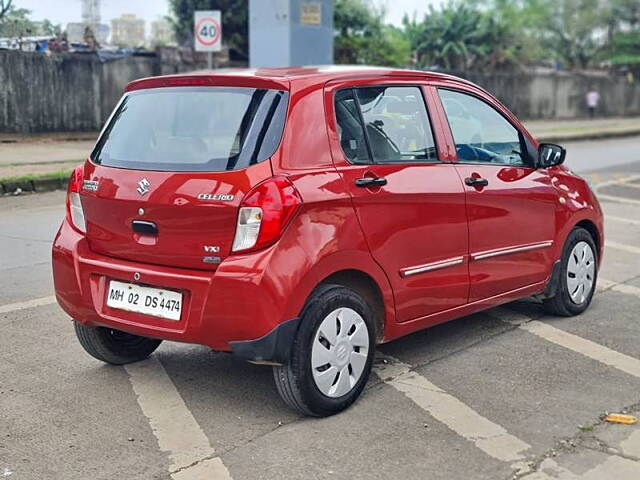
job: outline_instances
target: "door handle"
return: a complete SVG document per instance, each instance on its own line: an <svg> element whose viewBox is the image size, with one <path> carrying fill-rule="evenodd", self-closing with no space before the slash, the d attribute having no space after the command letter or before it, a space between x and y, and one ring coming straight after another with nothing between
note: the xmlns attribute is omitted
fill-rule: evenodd
<svg viewBox="0 0 640 480"><path fill-rule="evenodd" d="M157 235L158 231L157 225L153 222L140 220L132 220L132 227L133 231L140 234Z"/></svg>
<svg viewBox="0 0 640 480"><path fill-rule="evenodd" d="M467 177L465 180L465 184L469 186L480 187L484 187L488 185L488 180L483 178L477 177Z"/></svg>
<svg viewBox="0 0 640 480"><path fill-rule="evenodd" d="M383 186L387 184L387 179L380 177L363 177L355 180L355 185L359 187L364 187Z"/></svg>

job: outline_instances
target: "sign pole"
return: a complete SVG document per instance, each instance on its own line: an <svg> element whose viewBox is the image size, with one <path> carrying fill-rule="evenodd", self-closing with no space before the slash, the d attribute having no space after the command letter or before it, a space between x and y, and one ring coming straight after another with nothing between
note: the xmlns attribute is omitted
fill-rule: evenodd
<svg viewBox="0 0 640 480"><path fill-rule="evenodd" d="M212 69L212 57L213 55L211 51L207 52L207 69L210 70Z"/></svg>

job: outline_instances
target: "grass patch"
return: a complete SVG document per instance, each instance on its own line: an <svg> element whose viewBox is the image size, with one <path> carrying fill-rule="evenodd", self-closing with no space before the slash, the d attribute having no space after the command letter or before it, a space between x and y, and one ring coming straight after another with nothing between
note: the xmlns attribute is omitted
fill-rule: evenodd
<svg viewBox="0 0 640 480"><path fill-rule="evenodd" d="M62 165L70 164L77 165L81 164L85 161L82 158L77 160L69 160L55 161L53 162L49 161L29 162L28 165L47 165L51 164ZM19 167L27 165L23 162L16 162L4 164L0 167Z"/></svg>
<svg viewBox="0 0 640 480"><path fill-rule="evenodd" d="M0 178L0 183L15 183L32 181L41 180L53 180L57 179L66 181L70 176L73 170L69 169L64 169L51 172L42 173L36 174L28 174L19 176L7 177Z"/></svg>
<svg viewBox="0 0 640 480"><path fill-rule="evenodd" d="M590 432L594 430L594 426L592 425L580 425L578 428L583 432Z"/></svg>

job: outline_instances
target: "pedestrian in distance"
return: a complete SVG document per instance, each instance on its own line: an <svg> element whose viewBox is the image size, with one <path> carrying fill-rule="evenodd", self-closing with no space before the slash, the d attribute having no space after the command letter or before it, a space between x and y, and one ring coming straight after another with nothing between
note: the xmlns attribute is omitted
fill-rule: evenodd
<svg viewBox="0 0 640 480"><path fill-rule="evenodd" d="M600 95L596 88L591 87L586 95L586 101L589 112L589 115L592 120L595 116L596 110L598 106L600 99Z"/></svg>

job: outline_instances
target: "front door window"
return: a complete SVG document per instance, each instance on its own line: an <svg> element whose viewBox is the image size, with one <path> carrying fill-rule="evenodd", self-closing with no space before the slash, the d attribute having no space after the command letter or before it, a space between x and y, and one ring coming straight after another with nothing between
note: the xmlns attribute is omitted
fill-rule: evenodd
<svg viewBox="0 0 640 480"><path fill-rule="evenodd" d="M463 163L484 163L517 166L526 166L523 142L518 130L509 123L500 113L483 101L473 96L459 92L444 89L440 89L439 94L447 116L456 147L458 162Z"/></svg>

